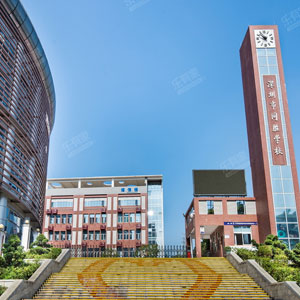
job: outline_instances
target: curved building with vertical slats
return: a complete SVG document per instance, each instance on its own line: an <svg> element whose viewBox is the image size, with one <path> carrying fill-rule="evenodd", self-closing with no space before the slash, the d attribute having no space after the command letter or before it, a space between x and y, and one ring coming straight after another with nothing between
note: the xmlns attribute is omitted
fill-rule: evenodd
<svg viewBox="0 0 300 300"><path fill-rule="evenodd" d="M55 113L55 95L53 81L46 57L38 37L27 14L19 0L0 0L0 7L0 224L4 224L7 234L15 233L21 235L25 225L30 228L39 228L42 221L43 204L45 193L49 143L50 134L54 123Z"/></svg>

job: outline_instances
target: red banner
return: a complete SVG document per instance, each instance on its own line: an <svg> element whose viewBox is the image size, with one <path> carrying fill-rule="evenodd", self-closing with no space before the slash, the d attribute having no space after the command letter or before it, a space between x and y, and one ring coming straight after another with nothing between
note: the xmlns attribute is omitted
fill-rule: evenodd
<svg viewBox="0 0 300 300"><path fill-rule="evenodd" d="M265 95L269 126L270 144L272 153L273 165L287 165L283 132L282 130L282 126L280 110L277 84L275 75L264 75L263 78Z"/></svg>

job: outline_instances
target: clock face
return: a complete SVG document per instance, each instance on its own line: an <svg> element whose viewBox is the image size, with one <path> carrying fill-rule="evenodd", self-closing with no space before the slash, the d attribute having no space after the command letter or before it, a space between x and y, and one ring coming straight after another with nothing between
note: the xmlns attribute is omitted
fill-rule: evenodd
<svg viewBox="0 0 300 300"><path fill-rule="evenodd" d="M256 48L275 48L275 41L274 32L272 29L268 30L269 29L265 29L261 30L254 30L255 36Z"/></svg>

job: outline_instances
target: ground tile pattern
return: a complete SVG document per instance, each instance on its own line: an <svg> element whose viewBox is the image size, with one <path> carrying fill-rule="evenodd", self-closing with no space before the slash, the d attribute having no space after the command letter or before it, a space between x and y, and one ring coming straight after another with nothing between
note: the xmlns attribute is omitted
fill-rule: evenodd
<svg viewBox="0 0 300 300"><path fill-rule="evenodd" d="M61 272L52 275L44 284L33 299L153 299L250 299L270 299L266 293L247 275L238 273L225 258L201 258L197 259L179 258L71 258Z"/></svg>

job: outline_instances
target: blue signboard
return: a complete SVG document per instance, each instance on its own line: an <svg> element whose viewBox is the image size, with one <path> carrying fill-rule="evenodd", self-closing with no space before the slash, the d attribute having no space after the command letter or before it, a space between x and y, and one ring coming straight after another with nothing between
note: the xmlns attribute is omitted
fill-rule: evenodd
<svg viewBox="0 0 300 300"><path fill-rule="evenodd" d="M242 226L249 225L257 225L257 222L224 222L224 225L238 225Z"/></svg>

